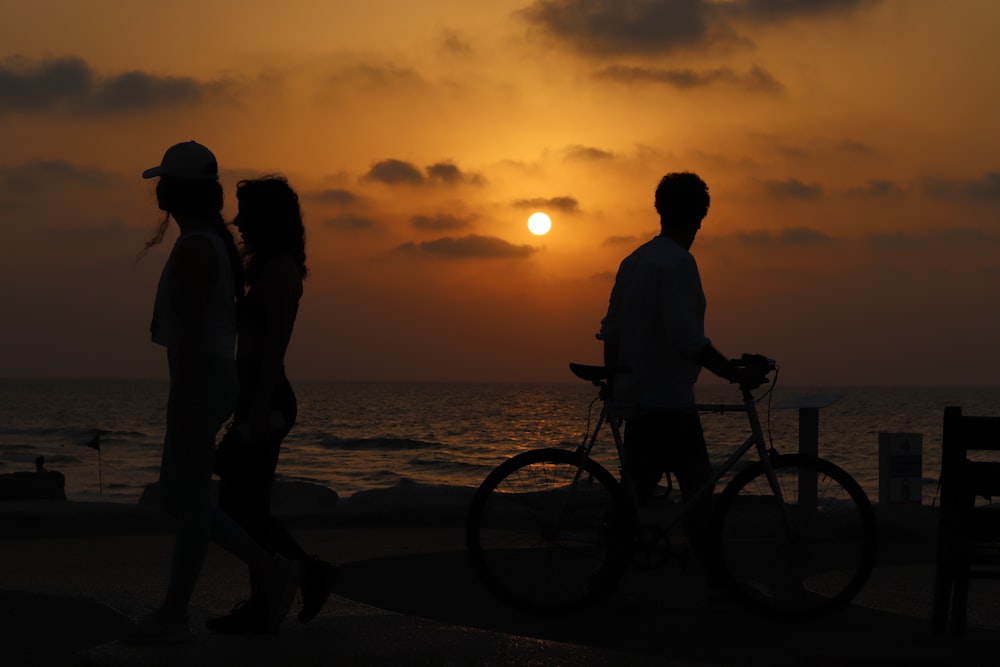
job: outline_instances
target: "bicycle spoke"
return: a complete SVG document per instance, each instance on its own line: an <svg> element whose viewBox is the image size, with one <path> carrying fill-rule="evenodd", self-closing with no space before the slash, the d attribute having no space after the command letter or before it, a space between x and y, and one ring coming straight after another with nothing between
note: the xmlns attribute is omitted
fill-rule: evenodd
<svg viewBox="0 0 1000 667"><path fill-rule="evenodd" d="M565 611L603 594L615 578L624 541L617 539L616 517L622 511L616 481L593 461L574 484L579 465L575 453L559 450L539 450L514 457L489 477L477 493L470 515L467 536L474 565L486 585L500 598L513 606L537 612Z"/></svg>
<svg viewBox="0 0 1000 667"><path fill-rule="evenodd" d="M720 498L718 524L722 574L738 597L760 611L792 620L801 620L826 613L848 602L860 589L872 568L875 550L875 527L872 509L857 483L840 469L825 461L792 455L775 459L774 467L782 497L781 503L774 494L762 465L749 469L733 480Z"/></svg>

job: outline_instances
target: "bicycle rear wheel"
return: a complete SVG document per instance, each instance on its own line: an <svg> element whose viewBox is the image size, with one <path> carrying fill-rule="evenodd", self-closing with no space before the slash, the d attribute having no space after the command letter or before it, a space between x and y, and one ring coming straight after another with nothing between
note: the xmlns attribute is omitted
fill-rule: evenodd
<svg viewBox="0 0 1000 667"><path fill-rule="evenodd" d="M475 570L484 584L498 599L517 609L538 614L557 614L574 610L607 595L621 577L627 564L632 522L618 482L605 468L588 458L580 469L581 456L575 452L558 449L538 449L517 455L498 466L484 481L475 494L470 507L466 530L467 548Z"/></svg>
<svg viewBox="0 0 1000 667"><path fill-rule="evenodd" d="M783 501L779 501L769 482L763 462L757 462L741 472L727 485L718 499L717 514L721 578L736 598L753 610L786 621L810 620L831 612L847 604L863 587L873 568L877 547L877 528L873 509L863 490L849 474L831 462L818 458L792 454L770 456Z"/></svg>

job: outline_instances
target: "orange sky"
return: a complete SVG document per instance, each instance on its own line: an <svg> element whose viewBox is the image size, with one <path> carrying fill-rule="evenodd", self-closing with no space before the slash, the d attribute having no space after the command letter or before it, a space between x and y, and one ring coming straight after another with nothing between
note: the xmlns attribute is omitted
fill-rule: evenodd
<svg viewBox="0 0 1000 667"><path fill-rule="evenodd" d="M598 362L597 331L620 258L658 231L651 195L662 173L695 170L709 183L714 203L694 247L709 300L707 332L725 353L763 352L781 361L783 382L799 384L996 385L1000 230L1000 89L996 85L1000 5L989 0L507 0L412 0L136 3L130 0L16 0L0 5L0 357L0 377L162 377L163 351L149 342L147 330L156 279L173 237L136 263L136 255L159 221L150 183L138 177L173 142L196 138L218 154L230 203L237 179L268 173L285 174L305 202L310 276L288 362L292 379L373 380L571 381L567 361ZM544 237L531 236L525 222L534 209L550 213L554 229Z"/></svg>

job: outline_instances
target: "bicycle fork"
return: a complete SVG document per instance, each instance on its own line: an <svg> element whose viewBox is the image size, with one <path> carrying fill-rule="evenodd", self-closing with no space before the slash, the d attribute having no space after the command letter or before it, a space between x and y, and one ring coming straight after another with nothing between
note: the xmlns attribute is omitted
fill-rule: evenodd
<svg viewBox="0 0 1000 667"><path fill-rule="evenodd" d="M548 527L549 533L545 536L551 540L555 540L562 522L577 493L591 453L602 427L607 423L611 428L615 443L624 464L624 450L620 430L612 420L617 419L608 409L606 405L602 407L599 418L590 433L585 433L583 441L576 451L578 458L575 473L572 480L559 508L552 518L552 522ZM629 491L634 508L638 508L638 501L634 487L630 484L625 484ZM627 470L623 470L622 475L628 475Z"/></svg>
<svg viewBox="0 0 1000 667"><path fill-rule="evenodd" d="M555 542L563 518L567 513L567 509L572 502L576 493L588 459L597 437L603 424L608 420L607 410L604 406L593 430L585 435L583 441L576 451L579 456L576 470L569 488L569 492L565 496L558 511L552 518L552 522L548 527L550 532L546 537Z"/></svg>
<svg viewBox="0 0 1000 667"><path fill-rule="evenodd" d="M767 448L759 416L756 409L748 410L748 416L755 439L759 457L770 487L780 509L782 524L786 537L790 543L796 543L798 539L798 531L789 511L784 495L784 491L779 481L772 459L775 452ZM747 390L744 390L744 399L747 404L752 405L752 398ZM800 504L805 501L800 493L798 500Z"/></svg>

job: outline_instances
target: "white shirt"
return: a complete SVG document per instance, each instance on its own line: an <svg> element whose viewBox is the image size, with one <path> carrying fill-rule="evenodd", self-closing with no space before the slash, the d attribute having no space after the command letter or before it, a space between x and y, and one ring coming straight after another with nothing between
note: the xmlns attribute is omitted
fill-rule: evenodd
<svg viewBox="0 0 1000 667"><path fill-rule="evenodd" d="M689 252L667 237L657 236L637 249L621 262L611 294L608 311L598 337L618 347L618 366L630 370L615 375L615 402L620 409L645 411L657 408L690 406L694 404L694 389L701 367L694 357L709 341L704 332L705 299L696 262Z"/></svg>
<svg viewBox="0 0 1000 667"><path fill-rule="evenodd" d="M231 261L224 242L218 235L206 230L193 230L179 236L162 271L155 298L153 318L150 329L153 342L170 348L177 344L179 323L170 288L171 282L170 275L175 269L173 257L179 245L192 236L199 235L209 238L216 250L218 274L213 290L213 306L210 310L205 326L202 351L209 355L234 359L237 331L236 312Z"/></svg>

